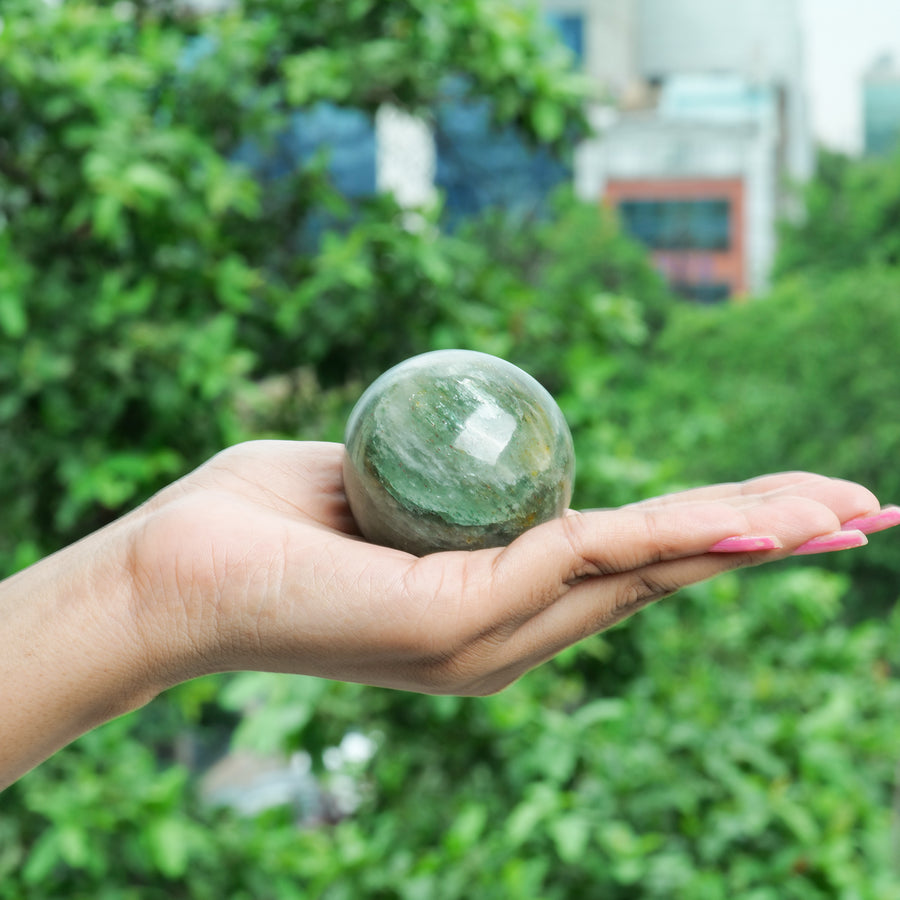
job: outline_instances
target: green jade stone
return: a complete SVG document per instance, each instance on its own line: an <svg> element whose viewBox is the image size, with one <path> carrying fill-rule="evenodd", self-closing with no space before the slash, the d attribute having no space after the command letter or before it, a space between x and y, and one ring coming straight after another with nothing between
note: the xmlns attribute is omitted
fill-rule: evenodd
<svg viewBox="0 0 900 900"><path fill-rule="evenodd" d="M445 350L418 355L385 372L363 393L347 421L343 474L347 499L361 533L369 541L421 555L442 550L467 550L506 545L531 526L562 516L570 503L574 474L574 450L568 426L554 399L536 380L509 362L486 354L461 350Z"/></svg>

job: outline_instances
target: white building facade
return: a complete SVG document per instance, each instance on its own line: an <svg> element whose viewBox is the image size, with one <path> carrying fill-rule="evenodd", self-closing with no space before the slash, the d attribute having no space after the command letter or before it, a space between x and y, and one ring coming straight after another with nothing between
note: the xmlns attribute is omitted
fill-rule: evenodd
<svg viewBox="0 0 900 900"><path fill-rule="evenodd" d="M601 199L642 217L651 206L669 223L637 234L648 242L655 259L676 287L695 299L716 299L764 291L774 255L777 218L790 213L788 185L805 182L813 170L813 147L803 83L803 56L799 14L795 0L562 0L544 0L553 15L582 19L584 32L584 67L597 88L590 114L598 135L577 149L575 187L582 199ZM714 212L721 220L717 225L708 216Z"/></svg>

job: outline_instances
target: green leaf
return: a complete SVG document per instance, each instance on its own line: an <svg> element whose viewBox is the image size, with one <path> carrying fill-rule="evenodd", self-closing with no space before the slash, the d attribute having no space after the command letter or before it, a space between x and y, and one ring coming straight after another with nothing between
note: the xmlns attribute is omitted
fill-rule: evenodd
<svg viewBox="0 0 900 900"><path fill-rule="evenodd" d="M24 337L28 327L28 319L22 298L10 293L0 292L0 330L10 339L14 340Z"/></svg>
<svg viewBox="0 0 900 900"><path fill-rule="evenodd" d="M174 197L178 191L178 185L174 178L162 169L148 162L139 160L129 165L124 171L121 176L122 181L138 192L155 197Z"/></svg>
<svg viewBox="0 0 900 900"><path fill-rule="evenodd" d="M444 843L450 853L461 854L469 852L482 836L488 820L488 811L485 805L478 803L470 803L456 816L447 832Z"/></svg>
<svg viewBox="0 0 900 900"><path fill-rule="evenodd" d="M569 814L550 822L549 830L559 857L566 863L572 864L581 859L586 849L591 834L592 826L588 819L580 814Z"/></svg>
<svg viewBox="0 0 900 900"><path fill-rule="evenodd" d="M85 867L90 859L92 851L88 835L82 826L74 823L59 826L58 839L58 844L60 856L68 865L76 869L81 869Z"/></svg>
<svg viewBox="0 0 900 900"><path fill-rule="evenodd" d="M173 879L183 877L187 870L190 858L189 849L192 843L193 826L178 818L163 818L148 825L144 833L144 843L156 868L166 876Z"/></svg>
<svg viewBox="0 0 900 900"><path fill-rule="evenodd" d="M543 96L536 99L531 110L531 121L535 131L539 138L548 143L554 142L562 136L565 125L565 115L563 107L556 101Z"/></svg>
<svg viewBox="0 0 900 900"><path fill-rule="evenodd" d="M49 825L36 841L28 854L23 870L23 879L26 885L34 885L44 883L53 869L62 859L58 833Z"/></svg>

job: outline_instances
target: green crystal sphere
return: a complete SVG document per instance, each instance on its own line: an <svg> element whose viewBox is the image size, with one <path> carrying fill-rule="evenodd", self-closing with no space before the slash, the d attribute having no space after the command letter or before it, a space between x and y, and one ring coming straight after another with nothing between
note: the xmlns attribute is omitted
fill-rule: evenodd
<svg viewBox="0 0 900 900"><path fill-rule="evenodd" d="M347 421L343 470L346 496L358 527L367 540L421 555L437 551L504 546L530 527L562 515L570 503L574 474L574 452L570 431L556 402L536 380L509 362L486 354L461 350L444 350L418 355L385 372L363 393Z"/></svg>

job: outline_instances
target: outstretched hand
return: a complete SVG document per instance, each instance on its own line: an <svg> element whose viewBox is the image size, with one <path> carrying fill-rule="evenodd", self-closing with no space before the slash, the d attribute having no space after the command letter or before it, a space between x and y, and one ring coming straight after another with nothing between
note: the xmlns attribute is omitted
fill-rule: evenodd
<svg viewBox="0 0 900 900"><path fill-rule="evenodd" d="M341 444L264 441L238 445L217 456L122 519L0 584L0 789L84 731L147 702L171 685L206 673L243 669L290 672L422 692L476 694L495 692L571 644L611 626L659 598L726 570L804 553L861 546L867 533L900 523L900 508L880 506L873 494L857 484L805 473L789 473L689 491L616 509L575 512L532 529L504 548L432 554L421 558L365 542L357 532L343 493Z"/></svg>
<svg viewBox="0 0 900 900"><path fill-rule="evenodd" d="M494 692L574 642L617 623L645 605L724 570L781 558L789 554L858 546L866 541L860 530L840 530L850 520L869 530L896 521L896 510L880 513L877 498L857 484L804 473L790 473L689 491L618 509L577 512L530 530L506 548L434 554L419 558L360 539L342 491L341 444L256 441L229 449L156 498L145 511L145 528L134 557L134 572L145 615L148 645L166 648L166 669L172 672L172 648L179 648L174 670L179 680L213 670L253 668L301 673L417 691L472 694Z"/></svg>

